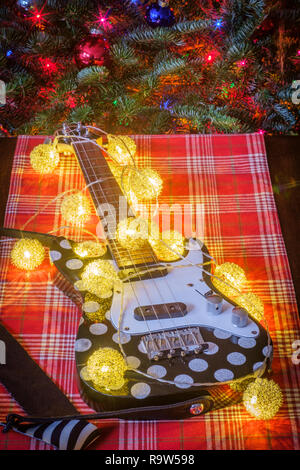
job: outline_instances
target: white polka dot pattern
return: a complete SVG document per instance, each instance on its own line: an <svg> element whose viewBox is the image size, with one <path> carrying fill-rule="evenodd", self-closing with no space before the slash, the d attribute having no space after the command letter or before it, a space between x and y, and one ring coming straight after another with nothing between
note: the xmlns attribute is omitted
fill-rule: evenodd
<svg viewBox="0 0 300 470"><path fill-rule="evenodd" d="M141 362L137 357L133 356L128 356L126 359L126 360L128 367L135 369L137 369L140 365Z"/></svg>
<svg viewBox="0 0 300 470"><path fill-rule="evenodd" d="M120 335L117 331L112 337L113 341L118 344L125 344L129 342L131 338L131 336L130 335L126 333L120 332Z"/></svg>
<svg viewBox="0 0 300 470"><path fill-rule="evenodd" d="M245 349L250 349L256 346L256 340L253 338L247 338L241 337L240 339L239 337L238 344L239 346Z"/></svg>
<svg viewBox="0 0 300 470"><path fill-rule="evenodd" d="M196 372L200 372L205 371L208 367L208 362L202 359L194 358L196 359L192 359L189 363L189 368L194 371Z"/></svg>
<svg viewBox="0 0 300 470"><path fill-rule="evenodd" d="M244 354L238 352L234 352L227 355L227 360L230 364L235 365L241 365L245 363L246 362L246 358Z"/></svg>
<svg viewBox="0 0 300 470"><path fill-rule="evenodd" d="M263 362L258 362L253 365L253 370L254 372L261 368L261 367L263 364Z"/></svg>
<svg viewBox="0 0 300 470"><path fill-rule="evenodd" d="M66 262L66 267L71 270L75 270L79 269L83 266L83 262L81 260L77 259L71 259Z"/></svg>
<svg viewBox="0 0 300 470"><path fill-rule="evenodd" d="M262 351L263 355L266 357L271 355L272 351L272 346L265 346Z"/></svg>
<svg viewBox="0 0 300 470"><path fill-rule="evenodd" d="M60 243L60 246L65 249L70 249L72 248L70 243L69 242L69 241L64 239L64 241L63 239Z"/></svg>
<svg viewBox="0 0 300 470"><path fill-rule="evenodd" d="M84 303L83 304L82 308L84 312L88 313L92 313L97 312L98 308L99 310L100 304L98 302L94 301L88 301Z"/></svg>
<svg viewBox="0 0 300 470"><path fill-rule="evenodd" d="M212 355L216 354L219 350L219 349L218 345L212 342L209 342L207 343L209 347L207 348L209 349L203 350L204 354L208 355Z"/></svg>
<svg viewBox="0 0 300 470"><path fill-rule="evenodd" d="M214 332L214 336L219 339L227 339L231 337L231 333L229 332L223 331L225 330L215 329Z"/></svg>

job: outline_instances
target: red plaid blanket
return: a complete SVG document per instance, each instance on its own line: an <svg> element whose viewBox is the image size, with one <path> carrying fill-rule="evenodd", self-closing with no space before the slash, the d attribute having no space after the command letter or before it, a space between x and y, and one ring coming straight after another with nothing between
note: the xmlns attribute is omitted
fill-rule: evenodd
<svg viewBox="0 0 300 470"><path fill-rule="evenodd" d="M284 403L275 418L269 421L257 421L248 414L242 404L212 412L204 416L177 422L128 422L113 420L97 423L108 430L94 446L99 449L188 449L300 449L299 424L299 396L300 366L292 363L293 343L300 338L299 320L290 270L274 201L265 150L263 136L254 135L175 136L136 136L138 161L141 166L151 166L159 171L164 181L164 190L159 199L159 203L188 204L194 212L198 204L203 204L205 219L204 241L218 262L233 261L246 270L250 288L262 298L265 304L265 311L274 345L274 377L283 390ZM0 244L1 320L40 365L67 395L81 412L91 411L80 397L75 381L74 342L80 313L71 301L51 284L48 260L44 262L39 270L28 275L14 269L9 260L13 239ZM71 188L82 188L85 184L75 157L65 157L52 175L41 178L30 167L29 154L33 147L43 142L44 138L20 136L18 140L12 172L9 196L6 211L5 226L19 228L33 215L57 195ZM27 230L47 232L65 224L59 212L60 199L52 203L27 226ZM0 434L0 449L47 449L47 445L16 433ZM9 413L22 411L0 384L0 421ZM67 229L63 234L76 239L85 234ZM97 218L94 214L85 228L95 231Z"/></svg>

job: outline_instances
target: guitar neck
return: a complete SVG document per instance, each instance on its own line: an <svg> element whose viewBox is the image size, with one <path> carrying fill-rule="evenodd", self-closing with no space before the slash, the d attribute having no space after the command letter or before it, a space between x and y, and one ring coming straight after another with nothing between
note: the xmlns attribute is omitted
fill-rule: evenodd
<svg viewBox="0 0 300 470"><path fill-rule="evenodd" d="M118 223L122 218L127 217L127 208L125 214L120 211L125 209L121 207L122 201L124 205L124 195L119 185L114 177L104 156L100 148L91 142L82 142L80 143L72 143L74 149L83 174L86 182L89 187L89 191L100 220L105 216L105 224L102 222L104 232L112 254L117 264L120 269L129 268L140 268L150 266L157 265L158 261L150 245L147 241L144 247L140 249L129 250L121 246L115 236L116 228ZM98 180L102 181L96 182Z"/></svg>

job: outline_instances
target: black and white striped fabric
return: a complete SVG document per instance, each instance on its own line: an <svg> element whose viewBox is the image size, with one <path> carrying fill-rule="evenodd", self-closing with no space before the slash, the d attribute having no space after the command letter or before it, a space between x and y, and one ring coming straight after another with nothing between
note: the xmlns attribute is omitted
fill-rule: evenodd
<svg viewBox="0 0 300 470"><path fill-rule="evenodd" d="M73 419L71 420L59 420L49 423L37 424L39 425L31 424L21 424L12 427L13 430L50 444L60 450L83 450L99 437L101 431L94 425L84 420L79 420Z"/></svg>

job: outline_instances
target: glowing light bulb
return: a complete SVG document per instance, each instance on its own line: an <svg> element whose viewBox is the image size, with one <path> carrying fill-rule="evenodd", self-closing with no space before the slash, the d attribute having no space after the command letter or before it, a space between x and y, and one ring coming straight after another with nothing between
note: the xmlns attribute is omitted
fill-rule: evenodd
<svg viewBox="0 0 300 470"><path fill-rule="evenodd" d="M93 383L96 388L111 390L119 390L125 383L125 379L124 375L127 369L127 365L122 355L117 350L107 347L100 348L92 353L87 362L87 371L89 378Z"/></svg>
<svg viewBox="0 0 300 470"><path fill-rule="evenodd" d="M258 321L261 321L263 317L264 313L264 305L262 301L258 296L251 292L247 293L245 293L239 296L235 299L236 303L243 308L248 311L248 312L252 317Z"/></svg>
<svg viewBox="0 0 300 470"><path fill-rule="evenodd" d="M106 244L105 242L98 242L90 240L87 240L87 241L76 243L72 246L72 248L74 252L75 253L82 258L94 258L102 256L106 253L107 249Z"/></svg>
<svg viewBox="0 0 300 470"><path fill-rule="evenodd" d="M90 262L86 265L81 275L81 280L77 281L75 285L79 290L86 291L90 293L95 295L101 299L105 299L112 296L114 286L119 286L120 282L117 273L112 265L109 261L105 260L98 260Z"/></svg>
<svg viewBox="0 0 300 470"><path fill-rule="evenodd" d="M40 144L33 149L30 154L30 162L33 168L37 173L44 174L48 174L52 173L54 169L55 169L59 162L59 154L56 148L51 144Z"/></svg>
<svg viewBox="0 0 300 470"><path fill-rule="evenodd" d="M129 249L140 249L144 247L148 238L149 234L149 230L148 223L145 219L132 217L121 220L118 225L116 233L116 237L122 247Z"/></svg>
<svg viewBox="0 0 300 470"><path fill-rule="evenodd" d="M253 396L250 401L252 405L257 403L257 396Z"/></svg>
<svg viewBox="0 0 300 470"><path fill-rule="evenodd" d="M274 417L278 411L282 404L283 399L280 387L272 380L257 378L256 380L248 385L243 395L243 402L246 409L250 414L258 419L268 420Z"/></svg>
<svg viewBox="0 0 300 470"><path fill-rule="evenodd" d="M131 138L127 136L121 136L123 135L116 136L109 134L107 137L108 141L108 145L107 150L109 155L110 155L121 165L127 165L133 163L133 158L136 152L136 146L135 141Z"/></svg>
<svg viewBox="0 0 300 470"><path fill-rule="evenodd" d="M129 189L133 194L137 200L150 200L156 198L161 192L163 184L162 180L158 173L154 170L149 168L144 168L140 170L132 170L128 177L128 185L125 184L125 189Z"/></svg>

